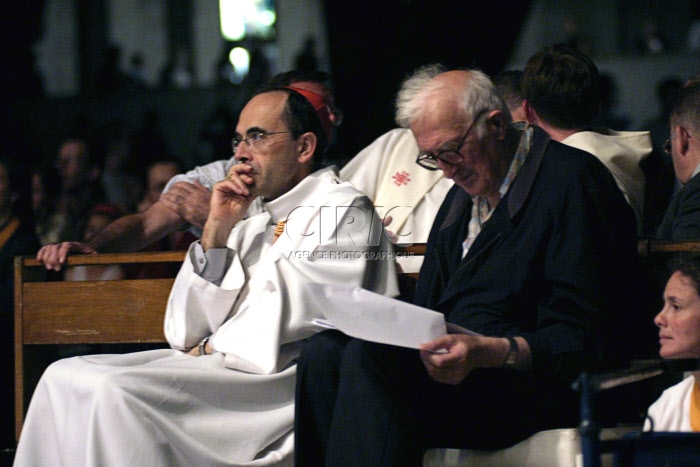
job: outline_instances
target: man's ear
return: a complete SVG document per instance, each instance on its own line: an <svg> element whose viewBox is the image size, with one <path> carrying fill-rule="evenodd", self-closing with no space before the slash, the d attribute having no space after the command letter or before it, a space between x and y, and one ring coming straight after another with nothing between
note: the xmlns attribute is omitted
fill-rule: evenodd
<svg viewBox="0 0 700 467"><path fill-rule="evenodd" d="M492 110L489 114L487 118L487 124L493 127L496 131L498 135L499 139L504 139L507 132L508 125L505 116L501 110Z"/></svg>
<svg viewBox="0 0 700 467"><path fill-rule="evenodd" d="M317 139L316 135L312 132L308 132L303 134L299 137L297 141L299 146L300 152L298 157L298 161L303 164L313 159L313 157L317 144Z"/></svg>
<svg viewBox="0 0 700 467"><path fill-rule="evenodd" d="M531 124L538 124L539 120L537 113L527 100L523 100L523 105L527 122Z"/></svg>
<svg viewBox="0 0 700 467"><path fill-rule="evenodd" d="M678 139L678 145L679 151L681 155L687 155L689 148L691 135L683 126L677 125L674 130Z"/></svg>

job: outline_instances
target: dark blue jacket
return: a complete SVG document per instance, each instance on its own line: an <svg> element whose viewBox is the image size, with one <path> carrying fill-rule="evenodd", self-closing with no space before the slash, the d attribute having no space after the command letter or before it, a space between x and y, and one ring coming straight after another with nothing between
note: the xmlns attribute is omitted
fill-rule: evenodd
<svg viewBox="0 0 700 467"><path fill-rule="evenodd" d="M672 198L657 231L657 238L667 240L700 240L700 175L696 175L687 182Z"/></svg>
<svg viewBox="0 0 700 467"><path fill-rule="evenodd" d="M499 336L523 336L531 346L534 374L548 379L553 377L561 382L575 378L582 369L595 370L623 366L633 349L630 345L639 323L627 320L630 313L640 314L635 301L640 278L637 263L635 217L610 173L598 159L583 151L552 141L544 131L536 127L530 153L513 183L476 239L465 258L461 259L461 244L466 237L472 206L471 197L457 185L449 192L437 215L428 241L426 255L416 290L416 304L442 312L448 321L486 335Z"/></svg>

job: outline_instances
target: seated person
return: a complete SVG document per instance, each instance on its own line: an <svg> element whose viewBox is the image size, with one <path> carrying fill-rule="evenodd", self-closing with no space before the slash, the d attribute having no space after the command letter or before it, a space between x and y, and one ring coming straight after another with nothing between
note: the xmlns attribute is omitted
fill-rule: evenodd
<svg viewBox="0 0 700 467"><path fill-rule="evenodd" d="M527 121L527 117L525 109L525 103L521 83L523 71L515 69L513 70L506 70L499 73L493 77L493 82L499 95L503 98L508 107L514 122Z"/></svg>
<svg viewBox="0 0 700 467"><path fill-rule="evenodd" d="M602 99L600 73L594 62L582 52L560 44L543 48L529 59L524 69L521 84L525 101L525 108L528 122L539 126L547 132L553 140L591 153L607 167L635 213L637 220L637 234L643 234L645 179L640 162L651 154L653 149L649 132L617 131L605 128L592 128L593 121L600 111Z"/></svg>
<svg viewBox="0 0 700 467"><path fill-rule="evenodd" d="M157 159L147 166L145 172L145 180L146 182L145 191L142 198L139 202L137 207L139 212L145 211L160 200L162 194L169 181L176 176L182 171L182 164L179 159L173 156L164 156Z"/></svg>
<svg viewBox="0 0 700 467"><path fill-rule="evenodd" d="M672 274L665 287L663 308L653 321L659 329L660 355L664 359L687 358L700 358L700 256L680 255L672 260L670 268ZM644 428L645 431L665 431L700 432L700 371L695 371L681 382L665 390L659 399L650 406Z"/></svg>
<svg viewBox="0 0 700 467"><path fill-rule="evenodd" d="M414 164L412 159L419 151L414 137L408 129L400 128L391 130L378 138L349 161L339 172L341 178L350 182L374 201L377 212L397 244L426 243L431 226L437 212L453 182L443 176L442 172L425 170ZM398 258L398 263L405 272L419 272L423 257L406 258Z"/></svg>
<svg viewBox="0 0 700 467"><path fill-rule="evenodd" d="M164 189L170 181L182 171L182 163L176 157L167 155L153 161L146 169L146 190L143 197L138 205L138 211L142 213L160 201ZM178 230L169 233L157 241L145 247L142 251L177 251L186 250L190 244L200 238L189 231ZM130 266L131 274L136 277L168 277L173 265L165 264L158 265L138 266L134 265ZM224 178L225 174L220 177Z"/></svg>
<svg viewBox="0 0 700 467"><path fill-rule="evenodd" d="M391 233L395 242L399 244L426 243L434 218L447 193L454 183L439 170L427 171L416 165L410 156L418 154L419 150L414 137L410 130L405 128L392 129L380 137L350 160L339 172L341 178L351 182L357 188L373 199L378 213L385 220L385 226ZM518 121L525 120L522 93L520 89L520 71L512 70L497 75L496 88L505 101L512 115L517 115ZM423 261L423 257L398 257L398 263L404 272L418 272Z"/></svg>
<svg viewBox="0 0 700 467"><path fill-rule="evenodd" d="M255 95L241 111L233 144L236 163L225 179L214 185L209 213L201 241L192 244L173 286L165 314L164 333L172 348L120 355L95 355L61 360L51 365L42 376L31 401L15 457L15 466L62 465L136 465L140 466L203 465L290 465L293 446L294 390L297 357L302 342L320 329L312 320L323 317L323 311L309 305L310 282L354 284L388 295L397 294L394 261L376 259L388 255L391 247L378 222L358 222L360 217L375 214L370 199L326 169L317 170L328 138L307 95L290 88L272 88ZM250 203L260 195L264 212L244 219Z"/></svg>
<svg viewBox="0 0 700 467"><path fill-rule="evenodd" d="M403 84L397 99L397 122L412 132L421 151L415 161L422 167L439 170L454 183L435 219L417 285L415 304L445 314L445 319L482 335L449 334L422 345L418 350L363 341L332 330L316 334L305 343L297 368L296 465L420 465L425 449L433 447L491 449L511 445L540 430L577 425L579 400L570 385L582 370L597 371L625 366L633 337L623 316L629 309L639 313L632 290L638 284L635 221L633 213L606 167L591 154L553 141L543 129L525 124L511 125L510 113L487 76L476 70L447 71L435 65L419 69Z"/></svg>
<svg viewBox="0 0 700 467"><path fill-rule="evenodd" d="M60 144L56 160L56 164L60 178L60 191L57 197L57 210L64 219L63 228L59 235L59 240L78 239L82 237L90 210L97 204L103 203L106 199L104 191L100 183L100 178L103 171L104 155L102 144L94 136L75 135L67 138Z"/></svg>
<svg viewBox="0 0 700 467"><path fill-rule="evenodd" d="M669 117L670 125L670 137L664 146L665 151L671 155L675 174L682 186L671 199L669 205L657 230L657 238L667 240L693 240L700 239L700 175L700 143L698 139L700 135L700 81L691 81L680 89L678 99Z"/></svg>
<svg viewBox="0 0 700 467"><path fill-rule="evenodd" d="M224 178L235 161L235 157L228 159L216 161L172 178L165 188L160 200L143 212L125 216L110 224L92 237L88 243L73 241L45 245L37 254L37 258L45 263L47 269L60 270L69 253L102 253L138 251L149 245L178 230L189 228L192 233L199 237L208 213L212 186L218 181ZM340 121L335 109L330 91L324 84L328 74L315 72L310 73L288 72L279 75L271 81L276 86L292 86L310 91L316 95L312 101L319 114L324 114L322 125L328 141L332 138L332 127ZM260 201L251 206L251 213L257 213L262 210Z"/></svg>

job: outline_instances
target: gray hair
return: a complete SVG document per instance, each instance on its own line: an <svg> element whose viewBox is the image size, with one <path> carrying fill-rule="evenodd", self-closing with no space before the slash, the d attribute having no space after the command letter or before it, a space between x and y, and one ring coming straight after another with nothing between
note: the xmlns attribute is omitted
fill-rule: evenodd
<svg viewBox="0 0 700 467"><path fill-rule="evenodd" d="M403 128L407 128L416 120L422 116L426 108L426 101L440 94L452 95L460 108L464 110L465 115L472 121L481 112L485 110L501 110L510 124L512 120L508 107L496 90L488 76L479 70L463 70L467 72L463 89L455 89L440 81L434 80L437 76L450 70L439 64L423 66L411 74L403 83L396 99L396 123ZM479 125L473 129L479 138L483 136L483 126Z"/></svg>
<svg viewBox="0 0 700 467"><path fill-rule="evenodd" d="M438 63L421 67L409 76L403 83L397 97L396 106L396 123L403 128L408 128L410 124L422 116L426 107L425 103L436 95L451 93L460 108L464 110L465 116L472 120L481 112L485 110L501 110L507 118L509 124L512 120L508 107L498 93L488 76L479 70L465 70L467 73L463 88L460 90L449 87L443 82L436 82L435 78L448 70ZM483 136L483 126L475 127L478 138Z"/></svg>
<svg viewBox="0 0 700 467"><path fill-rule="evenodd" d="M671 123L675 125L681 125L689 131L694 132L700 129L700 80L692 80L681 87L678 93L677 100L670 117Z"/></svg>

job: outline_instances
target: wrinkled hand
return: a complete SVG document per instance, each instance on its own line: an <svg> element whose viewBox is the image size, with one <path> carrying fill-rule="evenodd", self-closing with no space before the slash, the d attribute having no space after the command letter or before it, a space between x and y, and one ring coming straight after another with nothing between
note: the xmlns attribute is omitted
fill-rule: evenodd
<svg viewBox="0 0 700 467"><path fill-rule="evenodd" d="M185 182L180 182L176 183L166 192L161 195L160 199L167 207L175 212L189 223L199 228L203 228L209 213L211 195L211 191L199 182L196 179L193 183Z"/></svg>
<svg viewBox="0 0 700 467"><path fill-rule="evenodd" d="M42 247L37 254L37 259L43 262L47 270L51 270L60 271L63 264L64 264L69 253L96 254L98 252L91 247L83 243L77 242L63 242L61 243L49 244Z"/></svg>
<svg viewBox="0 0 700 467"><path fill-rule="evenodd" d="M468 374L473 370L480 367L497 366L493 357L498 361L499 343L497 338L459 334L448 334L428 343L420 345L420 355L430 377L437 382L454 385L461 383Z"/></svg>

